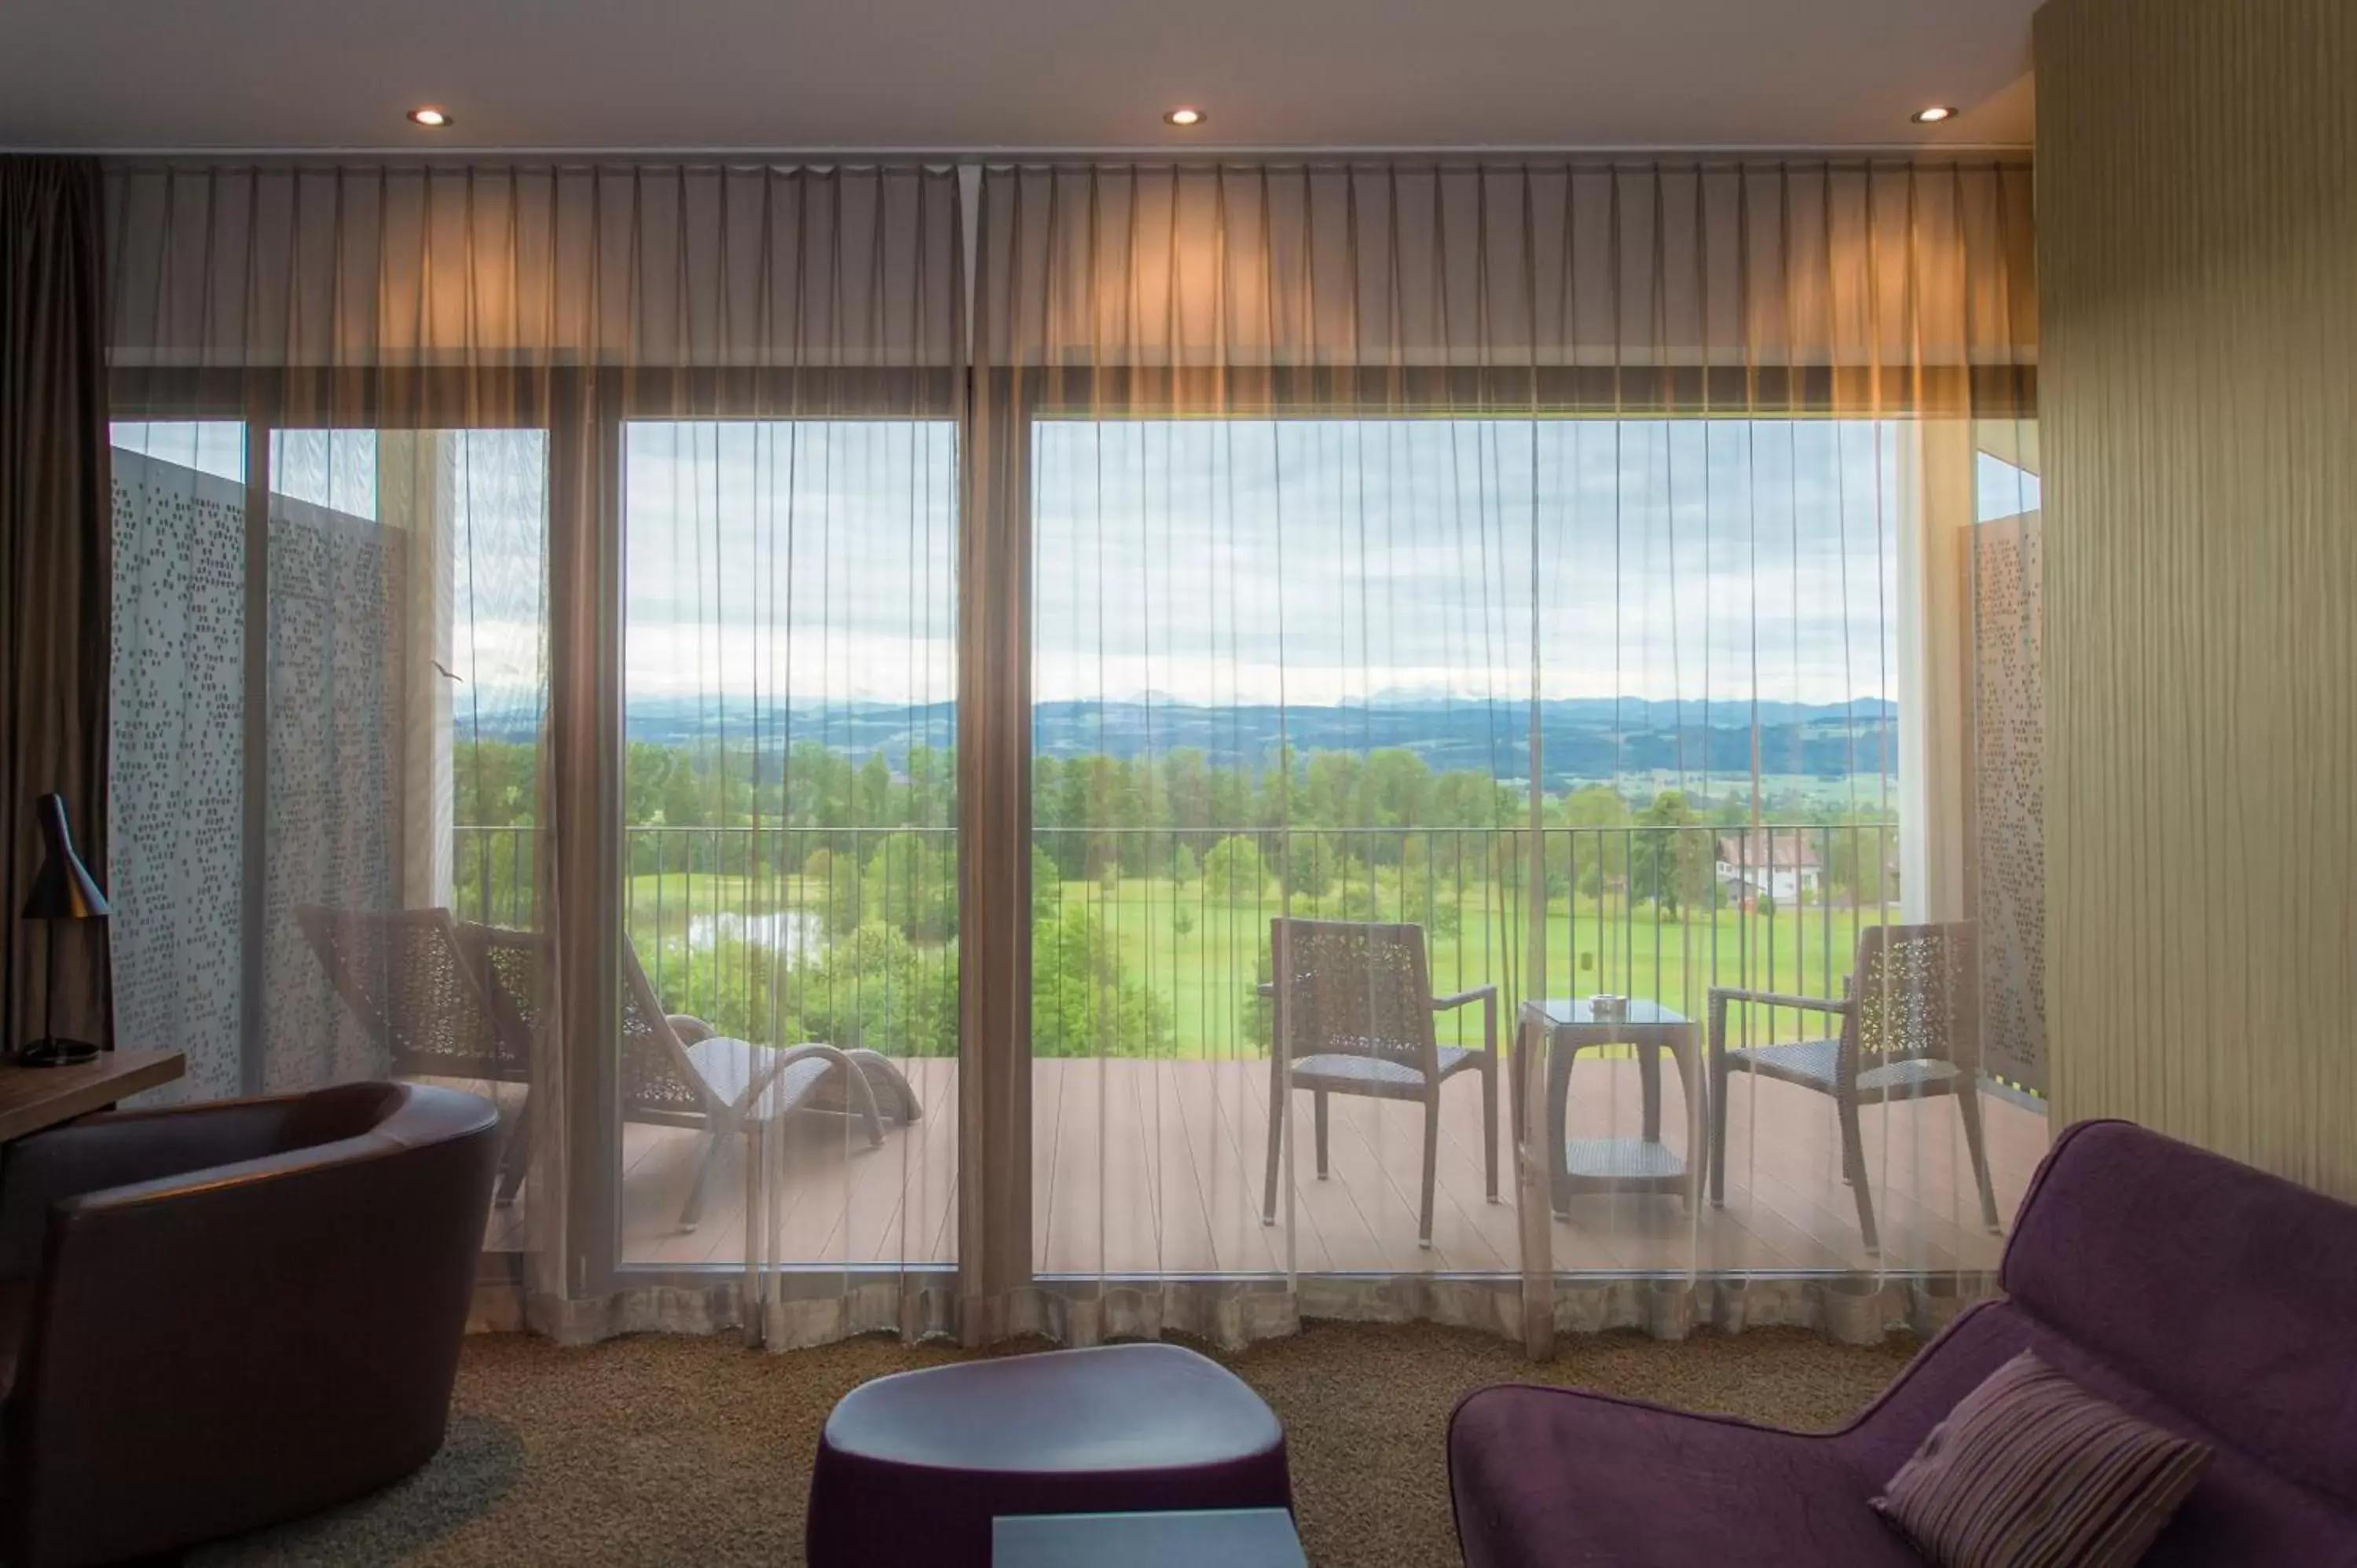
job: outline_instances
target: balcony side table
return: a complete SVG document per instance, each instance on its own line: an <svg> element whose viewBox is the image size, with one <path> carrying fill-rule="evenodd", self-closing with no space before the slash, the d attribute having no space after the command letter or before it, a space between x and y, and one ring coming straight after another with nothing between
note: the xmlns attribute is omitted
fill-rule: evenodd
<svg viewBox="0 0 2357 1568"><path fill-rule="evenodd" d="M1544 1041L1547 1055L1546 1108L1552 1208L1556 1219L1568 1219L1568 1199L1582 1191L1672 1193L1692 1205L1700 1192L1704 1152L1698 1031L1695 1022L1652 1000L1629 998L1623 1018L1597 1020L1587 997L1525 1002L1520 1010L1518 1048L1528 1050ZM1632 1047L1637 1052L1642 1097L1641 1136L1634 1138L1569 1138L1567 1103L1572 1069L1579 1052L1616 1045ZM1660 1053L1671 1056L1680 1079L1688 1129L1684 1159L1661 1141L1662 1093Z"/></svg>

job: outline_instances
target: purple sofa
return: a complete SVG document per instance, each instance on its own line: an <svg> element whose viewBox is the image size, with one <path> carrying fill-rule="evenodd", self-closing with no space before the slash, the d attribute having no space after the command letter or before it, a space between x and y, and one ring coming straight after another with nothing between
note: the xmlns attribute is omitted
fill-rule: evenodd
<svg viewBox="0 0 2357 1568"><path fill-rule="evenodd" d="M2214 1445L2215 1460L2144 1562L2147 1564L2357 1566L2357 1208L2122 1122L2093 1122L2066 1131L2036 1176L2001 1266L2006 1299L1972 1306L1921 1352L1882 1396L1841 1431L1812 1435L1586 1393L1523 1386L1492 1387L1462 1401L1451 1422L1449 1457L1458 1529L1469 1568L1534 1564L1921 1563L1867 1503L1934 1425L1987 1375L2024 1348L2136 1415Z"/></svg>

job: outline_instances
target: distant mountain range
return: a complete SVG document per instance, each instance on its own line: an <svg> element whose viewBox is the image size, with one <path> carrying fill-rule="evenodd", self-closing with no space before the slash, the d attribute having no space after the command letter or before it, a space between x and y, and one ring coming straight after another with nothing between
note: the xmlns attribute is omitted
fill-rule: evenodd
<svg viewBox="0 0 2357 1568"><path fill-rule="evenodd" d="M1530 713L1527 704L1406 697L1363 705L1214 707L1154 698L1102 703L1055 702L1035 707L1033 745L1039 755L1065 757L1099 754L1125 758L1197 748L1215 766L1265 765L1287 741L1297 753L1396 747L1416 752L1437 771L1477 770L1516 780L1527 777ZM1755 725L1762 771L1834 779L1895 767L1898 707L1878 698L1837 704L1574 698L1541 703L1541 736L1547 784L1675 769L1741 775L1752 767ZM759 714L751 703L658 698L630 704L629 738L673 746L714 739L780 748L787 739L814 740L859 758L880 750L897 770L912 745L952 746L957 733L954 704L780 703Z"/></svg>

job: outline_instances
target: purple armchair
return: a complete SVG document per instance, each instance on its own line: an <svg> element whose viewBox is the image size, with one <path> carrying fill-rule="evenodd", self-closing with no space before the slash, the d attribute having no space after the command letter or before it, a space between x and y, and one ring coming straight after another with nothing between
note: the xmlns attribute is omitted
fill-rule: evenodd
<svg viewBox="0 0 2357 1568"><path fill-rule="evenodd" d="M1922 1562L1867 1504L1958 1400L2024 1348L2130 1412L2215 1446L2214 1462L2145 1560L2147 1565L2298 1563L2315 1568L2357 1568L2357 1208L2123 1122L2097 1121L2066 1131L2035 1178L2002 1265L2007 1298L1969 1308L1861 1415L1838 1432L1812 1435L1579 1392L1517 1386L1485 1389L1462 1402L1452 1419L1448 1450L1458 1528L1469 1568L1588 1563L1684 1565L1719 1562L1918 1565Z"/></svg>

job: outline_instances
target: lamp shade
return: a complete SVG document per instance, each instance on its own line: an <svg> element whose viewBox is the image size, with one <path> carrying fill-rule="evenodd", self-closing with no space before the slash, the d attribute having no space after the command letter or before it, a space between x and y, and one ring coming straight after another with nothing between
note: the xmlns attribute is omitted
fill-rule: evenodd
<svg viewBox="0 0 2357 1568"><path fill-rule="evenodd" d="M109 901L74 850L64 800L57 793L41 795L37 804L37 817L44 845L44 859L21 912L22 918L49 920L104 918L110 912Z"/></svg>

